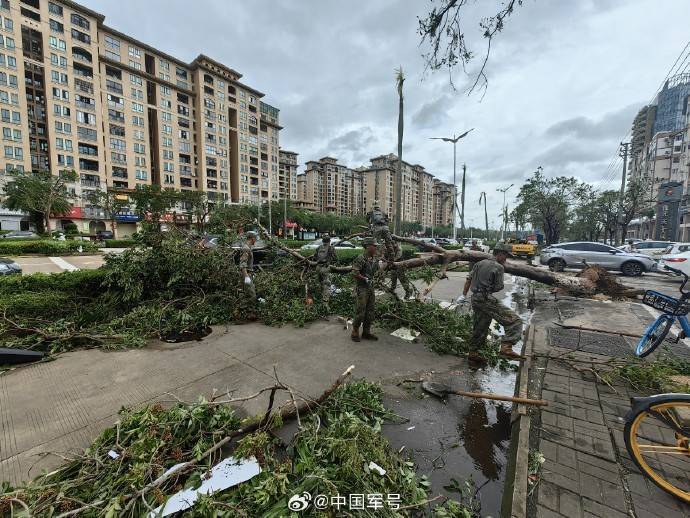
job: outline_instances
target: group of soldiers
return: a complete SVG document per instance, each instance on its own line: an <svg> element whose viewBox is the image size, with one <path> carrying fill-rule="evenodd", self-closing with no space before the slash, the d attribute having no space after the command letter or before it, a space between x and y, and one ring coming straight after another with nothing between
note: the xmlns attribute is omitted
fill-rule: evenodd
<svg viewBox="0 0 690 518"><path fill-rule="evenodd" d="M522 333L522 322L519 316L497 299L493 294L503 290L504 263L512 254L508 247L498 244L493 251L493 258L480 260L474 264L465 283L462 294L455 301L466 304L468 292L472 292L471 304L473 315L473 331L470 343L469 360L476 363L486 363L480 351L484 345L493 319L503 326L505 332L501 339L500 355L510 358L520 357L513 350L513 345L520 340ZM374 280L379 270L381 258L387 263L390 271L391 290L395 290L399 281L408 299L413 295L414 289L408 278L404 267L395 266L402 257L402 249L392 236L389 228L387 216L376 203L374 209L367 217L373 237L363 238L364 253L353 260L352 271L355 283L354 291L355 307L351 336L352 341L379 340L372 332L375 315L375 295ZM257 239L256 232L247 232L245 242L241 249L239 266L242 276L243 306L248 320L256 320L255 306L256 294L253 282L253 248ZM328 307L332 290L330 267L337 259L336 254L329 235L323 235L321 244L315 252L316 272L321 291L322 303ZM474 240L470 249L475 251L479 248ZM383 249L379 251L379 241Z"/></svg>

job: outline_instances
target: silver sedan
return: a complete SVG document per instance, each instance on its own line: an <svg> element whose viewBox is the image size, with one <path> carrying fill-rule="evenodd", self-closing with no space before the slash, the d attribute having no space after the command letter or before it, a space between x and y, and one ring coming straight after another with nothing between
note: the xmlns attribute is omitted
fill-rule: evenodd
<svg viewBox="0 0 690 518"><path fill-rule="evenodd" d="M638 276L645 272L655 271L658 263L652 258L643 254L625 252L605 244L592 242L568 242L551 245L542 250L540 257L540 263L548 266L553 271L561 271L566 268L582 268L586 265L596 265L609 270L619 271L628 276Z"/></svg>

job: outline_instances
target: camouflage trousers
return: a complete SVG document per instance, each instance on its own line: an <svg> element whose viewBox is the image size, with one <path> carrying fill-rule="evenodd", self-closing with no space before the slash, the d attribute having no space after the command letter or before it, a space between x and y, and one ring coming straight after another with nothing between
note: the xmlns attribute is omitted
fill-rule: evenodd
<svg viewBox="0 0 690 518"><path fill-rule="evenodd" d="M243 279L242 282L240 291L241 291L240 307L242 311L248 314L254 314L256 307L257 297L253 281L249 284L245 284Z"/></svg>
<svg viewBox="0 0 690 518"><path fill-rule="evenodd" d="M384 257L388 260L393 260L395 256L395 251L394 244L390 230L387 225L383 225L379 226L373 226L372 231L373 237L380 241L384 241Z"/></svg>
<svg viewBox="0 0 690 518"><path fill-rule="evenodd" d="M492 320L496 320L504 329L505 334L502 338L502 342L513 344L517 343L522 337L522 322L519 316L493 296L485 293L476 293L471 297L471 302L473 314L473 331L470 343L470 349L474 351L481 349L485 342Z"/></svg>
<svg viewBox="0 0 690 518"><path fill-rule="evenodd" d="M407 276L405 268L393 268L390 275L391 283L391 288L394 292L396 290L398 281L399 281L404 290L405 296L407 298L409 298L413 292L413 287Z"/></svg>
<svg viewBox="0 0 690 518"><path fill-rule="evenodd" d="M324 303L328 304L331 294L331 285L330 270L328 265L318 265L316 268L317 275L319 284L321 288L321 296Z"/></svg>
<svg viewBox="0 0 690 518"><path fill-rule="evenodd" d="M375 312L375 292L373 287L360 286L356 286L354 290L355 304L355 316L353 320L353 330L358 331L361 324L366 332L370 327L374 320Z"/></svg>

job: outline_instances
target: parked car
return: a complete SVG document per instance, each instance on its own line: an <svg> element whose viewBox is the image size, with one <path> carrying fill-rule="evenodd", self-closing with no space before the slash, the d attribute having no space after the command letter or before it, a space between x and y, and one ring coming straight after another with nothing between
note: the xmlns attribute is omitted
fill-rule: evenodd
<svg viewBox="0 0 690 518"><path fill-rule="evenodd" d="M96 238L99 240L106 240L113 239L114 235L112 231L105 230L101 230L96 232Z"/></svg>
<svg viewBox="0 0 690 518"><path fill-rule="evenodd" d="M690 251L690 243L674 243L666 248L663 253L662 257L666 255L678 254L682 252Z"/></svg>
<svg viewBox="0 0 690 518"><path fill-rule="evenodd" d="M540 263L548 266L553 271L561 271L567 267L572 268L583 268L586 264L600 266L608 270L620 271L627 276L638 276L645 272L655 271L657 267L656 260L647 255L638 253L629 253L601 243L587 242L568 242L551 245L542 250L540 257Z"/></svg>
<svg viewBox="0 0 690 518"><path fill-rule="evenodd" d="M669 266L690 275L690 245L687 245L685 250L674 253L670 253L662 255L659 261L659 270L664 271L668 265Z"/></svg>
<svg viewBox="0 0 690 518"><path fill-rule="evenodd" d="M659 256L665 253L666 249L676 243L668 241L653 241L650 240L646 241L641 241L634 244L635 252L646 255L651 256ZM627 244L620 247L618 249L623 249Z"/></svg>
<svg viewBox="0 0 690 518"><path fill-rule="evenodd" d="M40 237L35 232L29 231L12 231L8 233L0 236L0 237L4 238L27 239L35 239Z"/></svg>
<svg viewBox="0 0 690 518"><path fill-rule="evenodd" d="M21 274L22 270L19 264L12 260L7 258L0 258L0 276L9 275Z"/></svg>
<svg viewBox="0 0 690 518"><path fill-rule="evenodd" d="M336 250L345 249L351 249L362 248L356 245L349 241L344 241L339 238L333 237L331 239L331 243ZM322 243L323 245L323 240L320 238L313 241L302 246L300 250L314 250L318 248Z"/></svg>

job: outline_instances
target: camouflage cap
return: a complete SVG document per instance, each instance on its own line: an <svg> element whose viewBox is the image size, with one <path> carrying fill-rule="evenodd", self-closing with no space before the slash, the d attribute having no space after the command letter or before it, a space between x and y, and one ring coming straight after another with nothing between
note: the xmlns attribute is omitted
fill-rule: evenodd
<svg viewBox="0 0 690 518"><path fill-rule="evenodd" d="M254 231L247 231L245 234L246 239L254 238L258 238L258 233Z"/></svg>
<svg viewBox="0 0 690 518"><path fill-rule="evenodd" d="M495 256L499 253L503 253L509 257L514 257L512 253L512 248L511 246L504 243L496 243L492 251Z"/></svg>
<svg viewBox="0 0 690 518"><path fill-rule="evenodd" d="M377 240L372 237L365 237L362 241L362 245L365 247L372 245L377 246L378 246Z"/></svg>

